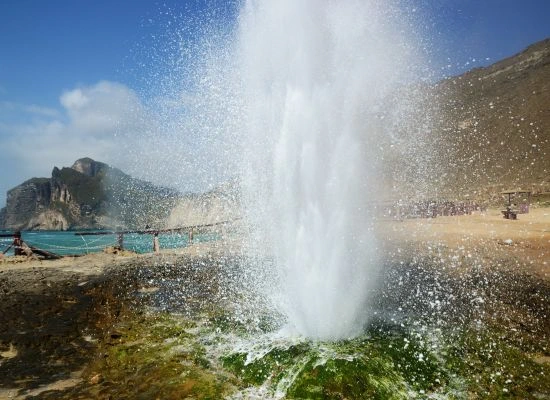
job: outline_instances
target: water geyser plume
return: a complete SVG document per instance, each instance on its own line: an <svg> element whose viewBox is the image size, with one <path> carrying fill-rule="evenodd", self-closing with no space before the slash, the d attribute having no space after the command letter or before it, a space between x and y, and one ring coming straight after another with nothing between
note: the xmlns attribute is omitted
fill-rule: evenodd
<svg viewBox="0 0 550 400"><path fill-rule="evenodd" d="M245 212L254 229L253 242L273 258L280 280L281 296L272 293L287 318L290 332L321 339L346 338L360 333L368 319L369 295L375 286L379 263L372 218L369 214L369 202L380 189L379 171L383 166L377 139L392 128L391 117L382 122L380 116L388 111L385 107L399 108L397 90L406 81L411 69L410 48L406 41L405 27L397 10L386 1L344 0L335 1L313 0L250 0L244 5L239 20L239 68L242 75L244 122L243 152Z"/></svg>

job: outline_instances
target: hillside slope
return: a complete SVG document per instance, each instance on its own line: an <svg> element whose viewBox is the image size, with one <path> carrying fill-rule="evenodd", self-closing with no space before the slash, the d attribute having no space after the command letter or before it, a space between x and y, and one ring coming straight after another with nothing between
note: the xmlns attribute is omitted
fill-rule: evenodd
<svg viewBox="0 0 550 400"><path fill-rule="evenodd" d="M441 192L458 196L491 197L503 190L523 188L538 192L550 191L550 38L531 46L519 54L496 63L486 68L479 68L457 77L447 79L435 86L435 93L440 108L437 112L438 118L435 124L434 141L437 157L433 167L439 174L437 183Z"/></svg>

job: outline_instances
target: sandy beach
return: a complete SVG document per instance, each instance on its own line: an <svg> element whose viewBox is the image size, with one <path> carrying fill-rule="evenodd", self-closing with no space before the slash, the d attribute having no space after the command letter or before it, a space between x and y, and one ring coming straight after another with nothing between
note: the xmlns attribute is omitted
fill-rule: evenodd
<svg viewBox="0 0 550 400"><path fill-rule="evenodd" d="M386 253L391 257L407 260L412 254L423 255L438 254L454 261L460 260L463 267L471 266L478 262L486 266L499 264L514 265L515 272L531 274L546 280L550 280L550 208L534 208L527 214L519 214L517 220L504 219L499 209L490 209L485 212L475 212L471 215L455 216L442 216L430 219L409 219L401 221L382 221L377 224L378 234Z"/></svg>

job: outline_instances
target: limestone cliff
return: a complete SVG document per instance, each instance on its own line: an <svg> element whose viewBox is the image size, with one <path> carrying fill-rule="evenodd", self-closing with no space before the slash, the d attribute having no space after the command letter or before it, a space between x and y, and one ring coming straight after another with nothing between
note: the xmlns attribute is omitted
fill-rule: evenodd
<svg viewBox="0 0 550 400"><path fill-rule="evenodd" d="M22 229L27 228L31 218L48 209L50 203L51 191L50 181L46 178L33 178L8 191L7 196L6 206L2 211L3 218L0 222L3 228L8 229Z"/></svg>
<svg viewBox="0 0 550 400"><path fill-rule="evenodd" d="M166 228L174 228L183 226L213 224L228 221L235 221L241 217L240 197L238 188L236 182L229 182L207 193L182 196L171 211L166 223Z"/></svg>
<svg viewBox="0 0 550 400"><path fill-rule="evenodd" d="M179 195L176 191L156 186L150 183L133 178L117 169L88 158L78 160L69 168L54 168L50 178L33 178L8 191L6 207L0 210L0 228L16 230L52 230L114 228L142 228L146 225L157 226L164 224Z"/></svg>

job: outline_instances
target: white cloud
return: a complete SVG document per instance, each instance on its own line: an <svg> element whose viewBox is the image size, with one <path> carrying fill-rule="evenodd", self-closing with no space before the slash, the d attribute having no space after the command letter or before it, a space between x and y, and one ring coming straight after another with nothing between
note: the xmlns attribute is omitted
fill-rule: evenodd
<svg viewBox="0 0 550 400"><path fill-rule="evenodd" d="M145 111L138 97L134 91L123 85L115 82L102 81L94 86L79 88L63 93L60 100L65 109L66 113L70 118L70 122L67 128L81 135L104 136L111 136L127 129L138 128L144 120Z"/></svg>
<svg viewBox="0 0 550 400"><path fill-rule="evenodd" d="M10 155L0 157L0 170L9 172L0 177L0 208L4 203L4 196L8 189L34 176L49 176L53 167L70 166L77 158L88 157L114 165L131 174L167 186L175 186L182 190L202 190L232 175L224 160L227 149L209 120L218 114L207 110L204 104L195 104L190 116L187 109L194 101L193 97L186 93L156 98L145 105L133 89L117 82L101 81L94 85L78 87L60 94L60 110L32 105L24 105L6 102L0 104L0 150ZM9 119L1 118L9 114Z"/></svg>
<svg viewBox="0 0 550 400"><path fill-rule="evenodd" d="M83 93L82 89L75 89L68 92L63 93L60 98L60 102L65 108L69 110L74 109L78 109L84 107L88 103L88 99Z"/></svg>
<svg viewBox="0 0 550 400"><path fill-rule="evenodd" d="M9 180L6 173L0 180L0 207L2 206L5 193L15 182L20 183L33 176L49 176L53 166L70 166L76 159L87 156L103 161L112 162L118 146L117 137L127 137L129 132L133 132L146 130L143 122L147 121L144 108L135 92L120 83L101 81L95 85L77 88L62 94L60 98L61 110L33 105L27 105L11 102L0 102L0 115L4 121L0 125L0 151L9 153L9 157L0 157L0 169L9 173Z"/></svg>
<svg viewBox="0 0 550 400"><path fill-rule="evenodd" d="M59 111L56 109L35 105L31 105L29 106L25 106L25 111L31 114L33 114L37 116L49 117L53 117L58 118L60 115Z"/></svg>
<svg viewBox="0 0 550 400"><path fill-rule="evenodd" d="M121 84L103 81L89 88L80 88L63 94L60 100L70 118L70 128L88 135L98 135L103 136L115 133L123 133L129 129L139 128L144 121L145 109L134 91Z"/></svg>
<svg viewBox="0 0 550 400"><path fill-rule="evenodd" d="M52 117L52 118L60 116L59 110L53 108L36 105L29 105L13 102L6 101L2 101L0 104L0 114L5 120L8 115L12 114L24 114L31 117Z"/></svg>

